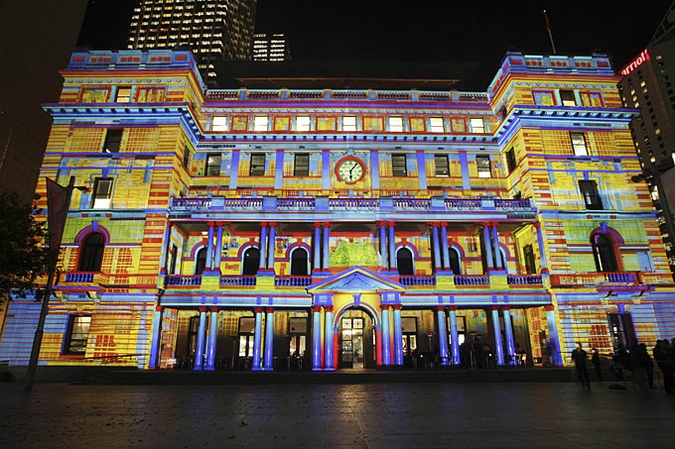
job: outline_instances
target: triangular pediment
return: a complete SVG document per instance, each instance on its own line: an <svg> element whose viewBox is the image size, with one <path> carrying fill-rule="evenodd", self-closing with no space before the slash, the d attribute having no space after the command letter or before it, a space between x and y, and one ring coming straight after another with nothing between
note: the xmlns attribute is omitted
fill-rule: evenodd
<svg viewBox="0 0 675 449"><path fill-rule="evenodd" d="M405 287L397 282L366 269L358 266L355 266L348 269L307 287L307 291L313 294L325 292L348 292L352 293L369 292L396 291L401 292L405 291Z"/></svg>

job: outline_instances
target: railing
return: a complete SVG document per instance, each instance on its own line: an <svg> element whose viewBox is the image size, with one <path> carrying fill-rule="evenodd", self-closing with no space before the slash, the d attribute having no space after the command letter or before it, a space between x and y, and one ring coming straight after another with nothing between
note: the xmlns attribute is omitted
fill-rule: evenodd
<svg viewBox="0 0 675 449"><path fill-rule="evenodd" d="M197 286L201 285L201 275L168 275L165 277L164 284L166 286Z"/></svg>
<svg viewBox="0 0 675 449"><path fill-rule="evenodd" d="M69 272L71 273L66 273L63 282L68 283L91 283L94 281L94 277L95 273L91 272Z"/></svg>
<svg viewBox="0 0 675 449"><path fill-rule="evenodd" d="M400 275L399 278L399 283L405 286L436 286L436 276L432 275L421 276L419 275Z"/></svg>
<svg viewBox="0 0 675 449"><path fill-rule="evenodd" d="M256 275L224 275L220 277L219 286L256 286Z"/></svg>
<svg viewBox="0 0 675 449"><path fill-rule="evenodd" d="M478 210L482 209L482 201L479 199L445 199L445 205L446 209L451 210Z"/></svg>
<svg viewBox="0 0 675 449"><path fill-rule="evenodd" d="M380 206L380 201L375 198L331 198L328 202L329 209L336 209L340 210L349 209L374 210L378 209Z"/></svg>
<svg viewBox="0 0 675 449"><path fill-rule="evenodd" d="M431 210L431 199L401 198L394 198L393 203L394 209L399 210Z"/></svg>
<svg viewBox="0 0 675 449"><path fill-rule="evenodd" d="M520 274L513 275L509 274L507 277L507 281L508 285L536 285L540 286L543 285L542 275Z"/></svg>
<svg viewBox="0 0 675 449"><path fill-rule="evenodd" d="M574 285L595 286L603 285L607 284L612 285L637 285L643 283L639 272L593 272L591 273L583 273L551 274L551 284L555 286L570 286Z"/></svg>
<svg viewBox="0 0 675 449"><path fill-rule="evenodd" d="M457 286L490 286L490 279L489 275L454 275L454 284Z"/></svg>
<svg viewBox="0 0 675 449"><path fill-rule="evenodd" d="M305 287L311 285L312 281L311 276L277 276L275 279L275 286L282 287Z"/></svg>
<svg viewBox="0 0 675 449"><path fill-rule="evenodd" d="M172 198L171 205L171 209L184 209L189 210L208 209L212 206L212 198Z"/></svg>
<svg viewBox="0 0 675 449"><path fill-rule="evenodd" d="M276 202L277 209L287 210L290 209L312 210L315 208L316 204L315 198L311 197L303 198L278 198Z"/></svg>

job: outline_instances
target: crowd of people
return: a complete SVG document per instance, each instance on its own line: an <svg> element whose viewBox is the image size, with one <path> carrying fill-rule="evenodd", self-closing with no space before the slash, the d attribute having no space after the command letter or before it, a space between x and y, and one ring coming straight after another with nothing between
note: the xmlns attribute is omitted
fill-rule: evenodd
<svg viewBox="0 0 675 449"><path fill-rule="evenodd" d="M618 381L625 382L624 370L632 373L633 379L638 389L644 391L655 388L654 380L658 370L661 374L665 392L669 394L675 394L675 338L670 342L666 339L658 340L650 352L645 343L635 343L629 349L619 346L611 357L611 363L610 370ZM588 355L579 342L570 355L575 365L577 374L584 388L591 389L588 367ZM594 367L599 381L602 382L602 368L599 351L592 347L590 360Z"/></svg>

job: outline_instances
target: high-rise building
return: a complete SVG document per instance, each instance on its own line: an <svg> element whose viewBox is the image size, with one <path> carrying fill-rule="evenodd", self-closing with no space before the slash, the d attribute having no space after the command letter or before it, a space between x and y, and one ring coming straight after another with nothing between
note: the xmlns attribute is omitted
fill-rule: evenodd
<svg viewBox="0 0 675 449"><path fill-rule="evenodd" d="M634 182L647 181L659 223L671 270L675 272L675 176L675 29L675 1L670 7L647 47L619 72L624 76L618 84L623 104L627 107L639 109L639 113L630 125L642 172L634 176Z"/></svg>
<svg viewBox="0 0 675 449"><path fill-rule="evenodd" d="M253 58L254 62L279 62L288 61L291 59L288 44L284 34L279 33L275 34L266 34L255 34L253 37Z"/></svg>
<svg viewBox="0 0 675 449"><path fill-rule="evenodd" d="M231 369L255 370L380 368L449 365L478 368L524 363L536 366L567 365L576 342L608 354L619 348L675 335L675 290L646 184L630 184L630 176L640 172L628 125L637 110L622 107L616 76L606 55L575 56L508 53L485 91L321 88L207 89L188 50L78 51L72 55L59 101L44 107L55 118L37 190L45 202L47 179L74 186L62 241L59 273L46 322L39 362L44 365L105 364L150 369L181 367L198 370ZM40 304L30 295L12 301L0 354L11 366L27 364Z"/></svg>
<svg viewBox="0 0 675 449"><path fill-rule="evenodd" d="M214 62L223 60L234 61L252 61L252 42L256 10L256 0L140 0L131 18L128 48L135 49L173 48L179 46L187 46L191 48L197 60L198 66L202 74L208 81L215 80L217 75L214 69Z"/></svg>

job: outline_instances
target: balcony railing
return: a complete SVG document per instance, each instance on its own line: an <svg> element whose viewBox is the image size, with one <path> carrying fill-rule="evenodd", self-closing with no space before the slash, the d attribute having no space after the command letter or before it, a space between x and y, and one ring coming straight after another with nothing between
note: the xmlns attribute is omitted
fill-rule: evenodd
<svg viewBox="0 0 675 449"><path fill-rule="evenodd" d="M417 286L436 286L436 276L432 275L401 275L399 278L399 283L403 285L408 287Z"/></svg>
<svg viewBox="0 0 675 449"><path fill-rule="evenodd" d="M312 276L275 276L275 286L282 287L304 287L308 286L312 284Z"/></svg>
<svg viewBox="0 0 675 449"><path fill-rule="evenodd" d="M642 283L639 272L594 272L590 273L551 274L551 284L554 286L571 286L575 285L594 286L609 284L610 285L637 285Z"/></svg>
<svg viewBox="0 0 675 449"><path fill-rule="evenodd" d="M364 211L390 210L399 211L510 211L535 212L530 200L498 199L489 198L467 199L454 199L438 196L429 198L399 197L357 198L298 197L288 198L280 198L273 196L235 198L216 197L202 198L173 198L171 202L171 210L176 211L199 211L204 210L243 211Z"/></svg>
<svg viewBox="0 0 675 449"><path fill-rule="evenodd" d="M256 286L256 275L224 275L220 277L219 285L222 286L234 287L235 286Z"/></svg>
<svg viewBox="0 0 675 449"><path fill-rule="evenodd" d="M490 286L490 276L486 274L482 275L454 275L454 284L457 286Z"/></svg>
<svg viewBox="0 0 675 449"><path fill-rule="evenodd" d="M201 285L201 281L202 279L201 275L167 275L164 282L165 286L197 286Z"/></svg>
<svg viewBox="0 0 675 449"><path fill-rule="evenodd" d="M507 277L507 281L508 285L533 285L542 286L543 284L542 276L540 275L525 274L517 275L513 275L509 274Z"/></svg>

